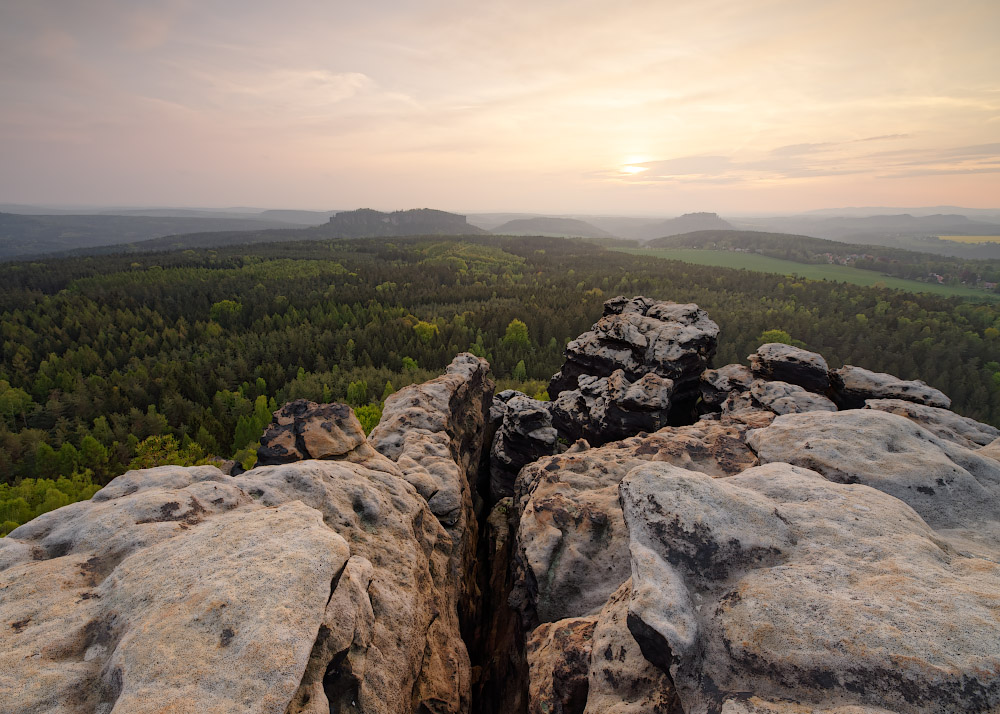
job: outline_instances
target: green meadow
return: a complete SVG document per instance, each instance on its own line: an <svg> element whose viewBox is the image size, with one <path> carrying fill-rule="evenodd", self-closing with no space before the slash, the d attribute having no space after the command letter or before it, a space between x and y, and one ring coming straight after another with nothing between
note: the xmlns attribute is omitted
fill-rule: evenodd
<svg viewBox="0 0 1000 714"><path fill-rule="evenodd" d="M690 249L616 248L616 250L634 255L647 256L704 265L797 276L809 279L842 282L865 286L878 285L910 292L922 292L948 296L956 296L983 301L999 301L1000 296L980 290L961 286L942 285L886 276L876 272L846 266L827 264L805 264L756 254L721 251Z"/></svg>

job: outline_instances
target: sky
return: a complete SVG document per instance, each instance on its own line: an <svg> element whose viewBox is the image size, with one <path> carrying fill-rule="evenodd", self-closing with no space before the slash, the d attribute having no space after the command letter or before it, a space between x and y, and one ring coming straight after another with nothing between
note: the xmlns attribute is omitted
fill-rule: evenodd
<svg viewBox="0 0 1000 714"><path fill-rule="evenodd" d="M706 210L728 214L795 211L840 206L1000 206L1000 3L996 0L616 0L376 0L369 2L334 0L5 0L0 6L0 203L338 209L431 207L462 212L513 211L552 213L667 215Z"/></svg>

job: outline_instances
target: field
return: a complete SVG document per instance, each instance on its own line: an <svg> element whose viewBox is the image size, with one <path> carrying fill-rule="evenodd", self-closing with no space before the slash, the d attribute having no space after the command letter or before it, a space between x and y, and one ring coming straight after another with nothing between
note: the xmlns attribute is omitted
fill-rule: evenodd
<svg viewBox="0 0 1000 714"><path fill-rule="evenodd" d="M897 278L883 275L876 272L838 265L824 264L807 264L773 258L767 256L729 251L718 251L686 249L622 248L616 250L635 255L642 255L705 265L798 276L809 279L842 282L865 286L879 285L910 292L923 292L946 296L956 296L983 301L999 301L1000 296L968 287L941 285Z"/></svg>
<svg viewBox="0 0 1000 714"><path fill-rule="evenodd" d="M971 244L990 243L1000 243L1000 235L984 236L950 235L950 236L943 235L938 237L942 240Z"/></svg>

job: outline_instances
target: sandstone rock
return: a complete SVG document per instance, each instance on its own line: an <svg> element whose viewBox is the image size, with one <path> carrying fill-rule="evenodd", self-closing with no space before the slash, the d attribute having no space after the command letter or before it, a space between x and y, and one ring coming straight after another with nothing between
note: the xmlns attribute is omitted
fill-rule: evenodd
<svg viewBox="0 0 1000 714"><path fill-rule="evenodd" d="M348 405L336 403L320 405L300 398L285 405L275 413L272 422L263 434L257 454L257 464L262 466L289 463L306 459L333 459L362 460L371 456L371 449L367 444L363 430L353 411Z"/></svg>
<svg viewBox="0 0 1000 714"><path fill-rule="evenodd" d="M748 367L738 364L729 364L718 369L706 370L700 378L700 385L703 408L709 411L718 411L731 392L746 392L754 380L753 375Z"/></svg>
<svg viewBox="0 0 1000 714"><path fill-rule="evenodd" d="M889 494L908 504L934 528L968 531L978 540L986 539L1000 545L1000 469L997 462L936 436L905 417L876 410L851 410L832 413L816 412L779 416L770 427L749 432L747 441L763 463L786 462L817 471L830 480L842 483L861 483Z"/></svg>
<svg viewBox="0 0 1000 714"><path fill-rule="evenodd" d="M907 381L885 373L877 373L858 367L848 365L831 373L833 399L841 409L861 409L867 399L900 399L925 405L948 409L952 401L940 391L932 388L920 380Z"/></svg>
<svg viewBox="0 0 1000 714"><path fill-rule="evenodd" d="M766 381L780 381L800 386L809 391L823 393L830 387L829 367L821 355L790 345L779 343L767 343L759 347L756 352L749 356L750 368L755 376Z"/></svg>
<svg viewBox="0 0 1000 714"><path fill-rule="evenodd" d="M618 297L605 302L604 316L591 329L566 346L566 363L550 383L549 394L554 399L563 391L578 388L577 378L582 375L608 377L621 368L626 379L633 382L650 372L675 382L675 400L683 401L692 400L697 394L698 379L715 352L719 328L697 305L654 301L644 297L628 298Z"/></svg>
<svg viewBox="0 0 1000 714"><path fill-rule="evenodd" d="M21 712L211 712L325 713L331 711L466 713L470 707L472 671L461 630L477 618L478 597L473 562L476 541L471 489L484 439L484 417L493 391L480 360L459 358L442 378L407 392L387 409L389 420L411 424L398 439L384 429L378 444L396 459L395 463L355 437L353 415L321 407L334 421L329 427L296 420L312 407L288 415L297 453L321 453L329 459L259 467L232 479L213 467L166 467L124 474L89 500L56 510L21 527L0 542L0 627L9 628L0 651L0 709ZM416 473L442 484L436 492L420 493Z"/></svg>
<svg viewBox="0 0 1000 714"><path fill-rule="evenodd" d="M994 427L956 414L946 409L918 404L898 399L870 399L865 402L865 408L899 414L919 424L932 433L941 438L971 449L976 449L987 444L1000 437L1000 430Z"/></svg>
<svg viewBox="0 0 1000 714"><path fill-rule="evenodd" d="M989 444L977 450L978 455L989 457L1000 462L1000 437Z"/></svg>
<svg viewBox="0 0 1000 714"><path fill-rule="evenodd" d="M780 381L768 381L756 380L751 385L749 392L755 407L769 410L778 415L814 411L837 411L837 407L832 401L821 395L810 392L801 386Z"/></svg>
<svg viewBox="0 0 1000 714"><path fill-rule="evenodd" d="M590 376L579 376L577 389L563 391L551 406L552 421L561 436L568 440L586 439L588 443L601 444L645 432L651 432L667 425L674 383L653 373L647 373L634 383L628 382L622 370L616 370L610 377L602 378Z"/></svg>
<svg viewBox="0 0 1000 714"><path fill-rule="evenodd" d="M511 390L506 390L494 397L490 418L498 423L490 453L490 494L495 500L512 495L514 479L521 468L543 456L556 453L558 432L552 425L552 418L547 403L532 399L521 393Z"/></svg>
<svg viewBox="0 0 1000 714"><path fill-rule="evenodd" d="M596 622L596 617L583 618L572 618L542 625L533 631L527 642L527 655L530 671L529 700L528 714L576 714L582 712L587 704L589 684L588 678L591 658L591 641Z"/></svg>
<svg viewBox="0 0 1000 714"><path fill-rule="evenodd" d="M670 672L685 712L893 711L940 712L990 711L1000 705L1000 624L996 617L1000 570L997 560L967 557L950 550L913 509L885 493L862 485L831 483L816 472L778 463L750 469L723 480L661 464L644 464L632 470L621 483L621 499L629 532L633 586L627 625L647 660ZM778 418L826 417L825 412Z"/></svg>
<svg viewBox="0 0 1000 714"><path fill-rule="evenodd" d="M627 619L633 584L630 578L611 596L597 617L597 621L591 640L591 659L588 677L588 698L584 714L682 714L681 706L669 675L648 661L643 655L639 645L628 629Z"/></svg>
<svg viewBox="0 0 1000 714"><path fill-rule="evenodd" d="M648 436L635 437L600 447L547 457L525 467L517 478L515 503L519 517L515 563L517 581L513 597L529 629L540 623L597 613L613 592L629 577L626 536L618 498L618 483L631 468L647 461L665 461L718 476L732 475L758 462L743 440L749 426L743 421L726 417L721 421L705 421L686 427L668 427ZM750 419L753 425L767 424L773 415L767 415L762 419Z"/></svg>

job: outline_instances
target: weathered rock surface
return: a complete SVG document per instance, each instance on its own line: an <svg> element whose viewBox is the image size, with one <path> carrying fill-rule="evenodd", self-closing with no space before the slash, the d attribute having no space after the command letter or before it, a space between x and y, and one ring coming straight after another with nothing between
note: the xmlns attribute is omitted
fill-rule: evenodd
<svg viewBox="0 0 1000 714"><path fill-rule="evenodd" d="M996 428L959 415L946 409L918 404L898 399L870 399L865 402L865 409L889 412L903 416L919 424L937 436L974 450L988 444L1000 437L1000 431Z"/></svg>
<svg viewBox="0 0 1000 714"><path fill-rule="evenodd" d="M836 405L824 396L808 391L801 386L779 381L754 380L745 392L732 391L722 404L722 412L727 413L766 410L779 415L812 411L837 411Z"/></svg>
<svg viewBox="0 0 1000 714"><path fill-rule="evenodd" d="M533 399L513 390L505 390L494 397L489 418L498 425L494 436L490 453L490 493L495 501L512 495L514 479L521 468L543 456L556 453L558 434L552 423L552 416L547 403Z"/></svg>
<svg viewBox="0 0 1000 714"><path fill-rule="evenodd" d="M530 671L529 698L529 714L571 714L583 711L588 699L592 638L596 622L596 617L567 619L541 625L532 632L527 643L527 655Z"/></svg>
<svg viewBox="0 0 1000 714"><path fill-rule="evenodd" d="M1000 567L996 561L961 555L950 548L913 510L899 500L865 485L831 483L819 474L787 464L768 464L722 480L663 464L645 464L632 470L621 483L621 497L629 533L633 586L627 624L647 660L669 671L686 713L718 711L853 711L886 709L901 712L986 712L1000 707L1000 622L997 617ZM821 412L777 419L821 419ZM744 701L748 692L758 698L753 708Z"/></svg>
<svg viewBox="0 0 1000 714"><path fill-rule="evenodd" d="M720 421L702 421L688 427L668 427L645 437L635 437L597 448L546 457L522 469L516 484L516 505L519 516L515 561L518 575L514 598L530 630L535 624L596 613L629 575L626 534L618 500L618 484L631 468L648 461L664 461L719 477L734 474L758 462L744 441L748 427L768 424L773 414L752 414L745 420L725 417Z"/></svg>
<svg viewBox="0 0 1000 714"><path fill-rule="evenodd" d="M601 444L635 435L641 432L652 432L668 424L674 382L649 372L633 383L628 380L622 370L617 370L608 377L582 376L578 378L578 388L562 392L551 405L552 421L561 436L571 441L583 438L595 445Z"/></svg>
<svg viewBox="0 0 1000 714"><path fill-rule="evenodd" d="M275 413L272 422L263 434L257 454L257 465L275 465L310 459L340 459L352 461L362 461L372 456L372 450L367 442L362 428L348 405L335 403L321 405L300 398L285 405Z"/></svg>
<svg viewBox="0 0 1000 714"><path fill-rule="evenodd" d="M766 381L777 381L797 385L809 391L823 393L830 387L829 367L821 355L790 345L779 343L767 343L760 346L755 353L749 355L750 368L755 376Z"/></svg>
<svg viewBox="0 0 1000 714"><path fill-rule="evenodd" d="M1000 437L989 444L977 450L978 455L989 457L1000 462Z"/></svg>
<svg viewBox="0 0 1000 714"><path fill-rule="evenodd" d="M950 407L951 401L946 395L919 380L902 380L890 374L873 372L856 366L847 365L831 373L832 391L833 399L841 409L861 409L867 399L898 399L946 409Z"/></svg>
<svg viewBox="0 0 1000 714"><path fill-rule="evenodd" d="M290 414L298 452L323 453L329 458L256 468L233 479L213 467L170 467L130 472L115 480L91 499L41 516L0 540L0 710L22 712L265 712L297 714L337 711L392 712L469 712L472 672L461 632L463 619L476 615L475 579L461 570L471 566L476 540L470 476L477 474L486 413L493 394L483 361L460 355L442 378L399 393L386 407L389 421L407 426L400 439L384 429L373 441L388 457L351 436L361 430L350 410L321 409L336 421L313 441L307 419L300 431L294 418L312 407ZM343 445L315 452L314 441L329 445L331 439ZM350 460L328 460L334 450ZM419 490L434 482L437 490Z"/></svg>
<svg viewBox="0 0 1000 714"><path fill-rule="evenodd" d="M816 471L832 481L868 485L893 496L907 504L935 529L954 531L978 542L1000 545L1000 468L996 461L936 436L904 416L875 410L851 410L832 413L818 412L780 416L769 427L749 432L747 440L763 463L786 462Z"/></svg>
<svg viewBox="0 0 1000 714"><path fill-rule="evenodd" d="M617 370L623 370L625 378L633 383L649 372L674 381L674 400L687 402L697 396L699 378L716 350L719 328L698 305L656 301L643 297L629 298L617 297L605 302L603 317L588 331L567 345L565 362L560 372L553 378L548 392L554 400L561 392L578 388L577 378L583 375L609 377Z"/></svg>

